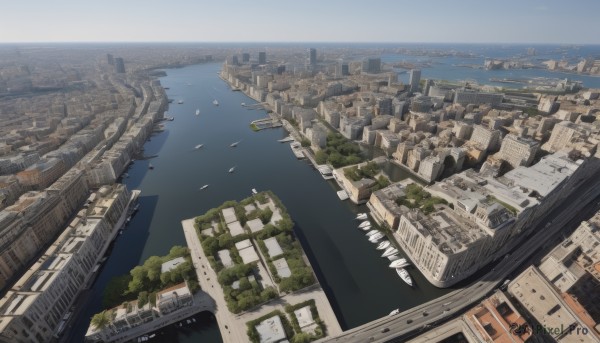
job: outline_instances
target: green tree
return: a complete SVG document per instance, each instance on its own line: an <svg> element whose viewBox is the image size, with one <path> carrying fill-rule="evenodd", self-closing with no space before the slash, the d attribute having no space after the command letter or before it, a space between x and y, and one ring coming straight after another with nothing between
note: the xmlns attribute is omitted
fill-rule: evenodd
<svg viewBox="0 0 600 343"><path fill-rule="evenodd" d="M96 328L100 330L106 327L112 320L112 311L106 310L101 312L94 315L91 320L91 324Z"/></svg>
<svg viewBox="0 0 600 343"><path fill-rule="evenodd" d="M138 300L137 298L138 303L138 307L142 307L146 304L148 303L148 293L147 291L143 291L138 294Z"/></svg>
<svg viewBox="0 0 600 343"><path fill-rule="evenodd" d="M315 153L315 160L317 164L324 164L327 162L328 156L326 152L322 150L320 150Z"/></svg>

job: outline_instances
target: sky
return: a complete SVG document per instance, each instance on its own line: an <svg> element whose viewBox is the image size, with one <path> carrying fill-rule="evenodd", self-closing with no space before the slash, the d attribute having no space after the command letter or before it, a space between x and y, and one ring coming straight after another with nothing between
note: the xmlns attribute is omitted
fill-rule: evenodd
<svg viewBox="0 0 600 343"><path fill-rule="evenodd" d="M0 43L29 42L406 42L489 43L549 43L600 44L600 36L596 17L600 10L599 0L506 0L500 1L476 0L364 0L360 1L350 0L149 0L0 0Z"/></svg>

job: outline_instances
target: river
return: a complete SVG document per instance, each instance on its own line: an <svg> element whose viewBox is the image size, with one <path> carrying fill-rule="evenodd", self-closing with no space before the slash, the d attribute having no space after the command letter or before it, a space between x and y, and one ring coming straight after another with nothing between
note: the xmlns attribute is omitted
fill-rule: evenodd
<svg viewBox="0 0 600 343"><path fill-rule="evenodd" d="M176 117L174 121L164 123L165 131L154 135L144 146L144 155L159 157L134 162L123 182L131 189L141 189L140 210L117 241L96 282L83 301L83 309L73 325L71 341L82 341L91 316L101 310L102 291L110 278L126 273L152 255L165 255L173 245L186 245L180 221L198 215L228 200L240 200L250 195L251 189L272 190L283 201L296 225L295 229L344 330L386 315L395 308L407 309L447 293L430 285L415 268L409 269L417 287L411 288L403 283L361 231L356 229L355 213L366 209L339 200L334 191L336 187L331 181L325 181L307 162L296 160L288 145L276 142L288 134L281 128L253 132L249 127L250 121L267 116L264 111L248 110L239 105L256 103L240 92L234 92L216 75L221 67L220 62L167 70L167 76L160 79L169 97L175 100L170 106L167 115ZM482 70L455 67L453 59L447 59L424 71L421 78L444 78L450 80L473 78L486 84L486 78L506 75L562 77L557 74L538 70L489 72ZM204 313L194 325L178 329L170 328L164 342L220 342L221 338L214 317ZM584 86L596 86L599 78L584 77ZM394 180L407 177L406 173L393 168ZM386 61L411 59L400 55L394 58L383 56ZM238 141L240 145L231 149L230 144ZM219 107L212 104L214 98L220 102ZM206 190L198 190L204 184L210 185ZM147 169L150 161L155 169ZM227 173L235 165L235 173ZM200 144L205 145L200 149L193 149ZM200 110L200 115L195 115L196 108Z"/></svg>

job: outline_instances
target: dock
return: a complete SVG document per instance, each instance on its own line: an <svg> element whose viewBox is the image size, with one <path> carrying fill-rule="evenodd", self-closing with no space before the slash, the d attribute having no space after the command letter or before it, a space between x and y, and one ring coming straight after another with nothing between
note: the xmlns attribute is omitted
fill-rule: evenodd
<svg viewBox="0 0 600 343"><path fill-rule="evenodd" d="M283 125L279 120L273 119L270 117L266 118L265 118L252 121L250 125L254 128L255 128L255 131L259 131L264 129L280 127Z"/></svg>
<svg viewBox="0 0 600 343"><path fill-rule="evenodd" d="M306 158L306 157L303 151L304 149L302 148L300 143L296 141L294 141L294 142L290 144L291 149L297 159L302 159Z"/></svg>

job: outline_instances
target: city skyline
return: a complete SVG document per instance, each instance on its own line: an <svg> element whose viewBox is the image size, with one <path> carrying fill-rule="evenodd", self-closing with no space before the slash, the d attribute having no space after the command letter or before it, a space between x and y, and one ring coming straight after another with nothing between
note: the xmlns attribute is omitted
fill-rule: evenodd
<svg viewBox="0 0 600 343"><path fill-rule="evenodd" d="M381 3L369 9L359 2L333 1L322 3L310 0L292 8L271 0L248 3L234 0L226 3L196 3L180 0L165 6L158 1L134 2L121 3L111 0L100 3L84 3L71 0L63 0L50 3L34 0L26 3L15 2L2 5L5 18L0 25L0 43L37 42L233 42L316 42L433 43L448 42L457 43L600 44L600 39L595 34L593 13L600 9L600 3L589 1L578 2L576 6L558 1L509 1L500 6L468 0L457 3L433 1L425 3Z"/></svg>

